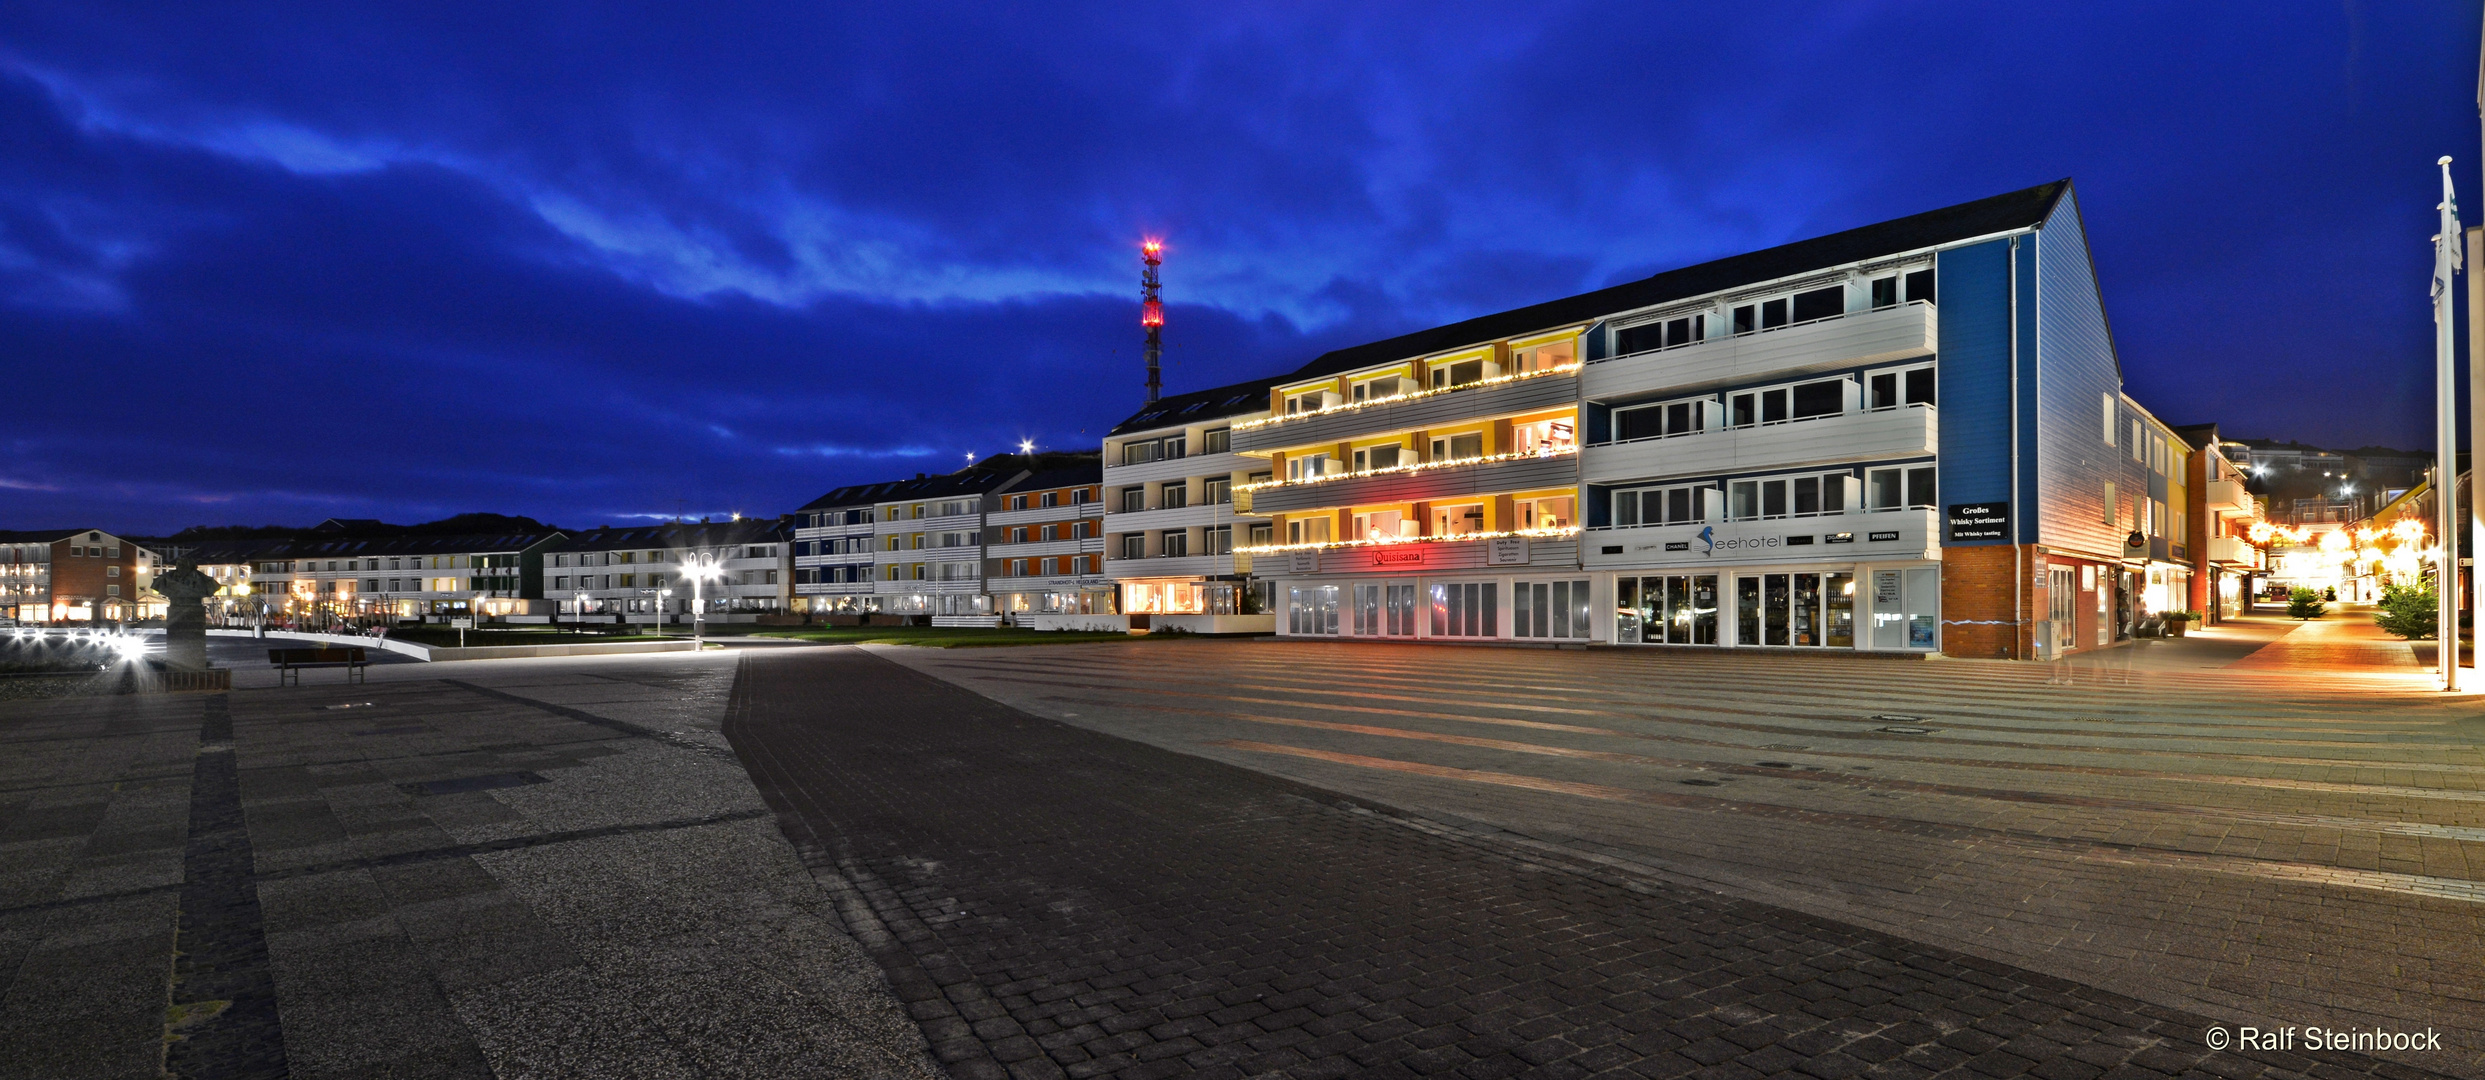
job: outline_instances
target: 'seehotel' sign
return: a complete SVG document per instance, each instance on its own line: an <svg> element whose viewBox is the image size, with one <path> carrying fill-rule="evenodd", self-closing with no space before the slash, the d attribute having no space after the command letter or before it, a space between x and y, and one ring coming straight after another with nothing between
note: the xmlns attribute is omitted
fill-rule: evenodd
<svg viewBox="0 0 2485 1080"><path fill-rule="evenodd" d="M1951 541L2003 540L2008 538L2009 524L2009 505L2007 501L1949 505L1946 517L1947 539Z"/></svg>

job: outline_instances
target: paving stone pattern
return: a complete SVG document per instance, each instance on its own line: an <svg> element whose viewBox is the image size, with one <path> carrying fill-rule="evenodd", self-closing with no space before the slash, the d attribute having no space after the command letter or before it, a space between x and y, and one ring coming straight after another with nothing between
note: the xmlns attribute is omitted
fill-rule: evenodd
<svg viewBox="0 0 2485 1080"><path fill-rule="evenodd" d="M1031 716L853 649L751 657L724 730L799 852L852 886L842 911L954 1077L1706 1076L2144 1078L2154 1076L2422 1075L2413 1069L2351 1056L2207 1052L2202 1017L1809 915L1494 843L1264 775Z"/></svg>
<svg viewBox="0 0 2485 1080"><path fill-rule="evenodd" d="M931 1080L938 1072L872 959L842 933L829 899L798 861L717 731L734 677L731 657L685 655L401 667L369 684L16 703L0 708L0 1080L130 1077L485 1078L847 1077Z"/></svg>

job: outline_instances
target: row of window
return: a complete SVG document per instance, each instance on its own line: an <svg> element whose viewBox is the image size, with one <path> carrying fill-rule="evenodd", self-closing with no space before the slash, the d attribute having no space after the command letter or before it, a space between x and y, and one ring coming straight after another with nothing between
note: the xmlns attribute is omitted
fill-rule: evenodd
<svg viewBox="0 0 2485 1080"><path fill-rule="evenodd" d="M576 582L575 588L589 590L640 587L639 575L633 574L613 575L557 575L552 578L551 590L556 593L572 589L572 580ZM778 583L778 570L742 570L715 583L720 586L751 586L774 585ZM665 587L667 583L662 573L647 573L644 587ZM507 588L516 588L516 578L499 579L477 579L476 588L500 587L486 582L507 581Z"/></svg>
<svg viewBox="0 0 2485 1080"><path fill-rule="evenodd" d="M1063 539L1084 540L1094 535L1095 523L1082 521L1068 524L1049 524L1038 526L1019 526L996 530L995 542L1017 544L1054 541Z"/></svg>
<svg viewBox="0 0 2485 1080"><path fill-rule="evenodd" d="M1847 313L1846 286L1841 284L1811 289L1733 306L1728 316L1729 334L1742 335L1838 317ZM1705 314L1691 314L1623 327L1615 332L1616 355L1627 355L1707 341L1713 329ZM1935 302L1936 274L1931 268L1903 274L1880 277L1868 282L1870 308L1876 310L1907 302Z"/></svg>
<svg viewBox="0 0 2485 1080"><path fill-rule="evenodd" d="M1696 434L1712 430L1742 428L1842 415L1858 410L1880 411L1915 405L1934 406L1938 388L1933 364L1866 372L1860 380L1842 377L1730 392L1726 394L1616 408L1613 412L1613 441L1622 442Z"/></svg>
<svg viewBox="0 0 2485 1080"><path fill-rule="evenodd" d="M1389 469L1419 463L1405 445L1390 444L1353 450L1350 458L1342 460L1327 452L1290 455L1287 460L1287 481L1297 482L1344 474ZM1510 453L1551 456L1573 452L1577 447L1575 422L1567 416L1511 425ZM1486 456L1485 435L1481 432L1437 436L1429 438L1423 463L1480 459Z"/></svg>
<svg viewBox="0 0 2485 1080"><path fill-rule="evenodd" d="M1728 480L1722 487L1711 484L1662 485L1612 491L1612 524L1616 527L1710 523L1934 507L1938 505L1937 468L1929 465L1866 469L1863 478L1847 473Z"/></svg>
<svg viewBox="0 0 2485 1080"><path fill-rule="evenodd" d="M1155 439L1131 441L1122 444L1120 464L1126 466L1139 465L1162 460L1176 460L1188 456L1187 435L1177 434ZM1204 455L1230 453L1230 429L1218 428L1202 432L1198 453Z"/></svg>
<svg viewBox="0 0 2485 1080"><path fill-rule="evenodd" d="M1007 497L1007 510L1020 510L1061 505L1062 492L1057 490L1037 493L1012 494ZM1068 493L1070 505L1083 505L1091 501L1091 489L1071 489Z"/></svg>
<svg viewBox="0 0 2485 1080"><path fill-rule="evenodd" d="M1016 577L1038 576L1051 577L1065 574L1083 576L1094 572L1093 556L1080 555L1064 557L1048 557L1037 559L1013 559L1004 561L1005 576Z"/></svg>
<svg viewBox="0 0 2485 1080"><path fill-rule="evenodd" d="M1159 558L1183 558L1191 554L1188 530L1170 529L1158 533L1134 532L1119 535L1117 550L1119 559L1132 560L1148 558L1149 537L1154 534ZM1231 524L1202 528L1202 555L1230 555L1234 548L1234 528ZM1271 526L1261 524L1248 526L1253 542L1263 542Z"/></svg>
<svg viewBox="0 0 2485 1080"><path fill-rule="evenodd" d="M1226 475L1201 479L1201 505L1220 505L1232 502L1232 479ZM1190 505L1188 484L1170 482L1159 486L1159 505L1153 509L1179 509ZM1123 488L1118 491L1118 513L1134 513L1149 510L1146 487L1142 485Z"/></svg>

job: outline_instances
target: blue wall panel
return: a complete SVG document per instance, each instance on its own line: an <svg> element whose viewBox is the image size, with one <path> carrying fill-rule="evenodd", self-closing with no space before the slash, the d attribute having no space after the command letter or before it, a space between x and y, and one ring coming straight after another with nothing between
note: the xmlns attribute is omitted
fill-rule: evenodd
<svg viewBox="0 0 2485 1080"><path fill-rule="evenodd" d="M1940 422L1939 443L1940 497L1943 504L2008 500L2010 496L2010 339L2009 240L2003 239L1942 252L1938 260L1939 349L1937 354ZM1954 546L1970 546L2003 542L1982 540Z"/></svg>

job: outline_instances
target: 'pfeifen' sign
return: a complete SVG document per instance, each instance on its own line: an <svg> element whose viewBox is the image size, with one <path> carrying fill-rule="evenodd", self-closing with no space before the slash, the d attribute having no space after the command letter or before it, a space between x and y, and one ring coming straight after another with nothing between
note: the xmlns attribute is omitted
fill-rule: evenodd
<svg viewBox="0 0 2485 1080"><path fill-rule="evenodd" d="M1951 542L2008 539L2009 505L2007 501L1948 505L1946 539Z"/></svg>

